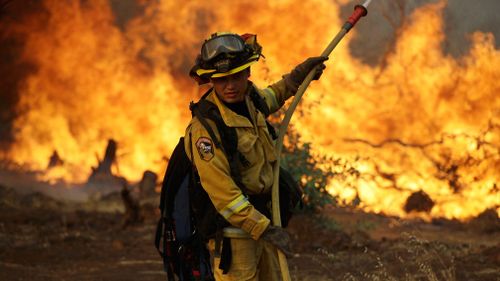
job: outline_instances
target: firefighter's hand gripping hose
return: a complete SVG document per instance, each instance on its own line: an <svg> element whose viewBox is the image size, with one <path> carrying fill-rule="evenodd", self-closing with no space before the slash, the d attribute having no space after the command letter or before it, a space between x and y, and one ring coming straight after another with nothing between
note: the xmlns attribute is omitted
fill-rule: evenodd
<svg viewBox="0 0 500 281"><path fill-rule="evenodd" d="M328 60L328 57L318 56L320 57L311 57L295 67L289 74L284 75L284 80L287 87L292 92L296 93L298 89L309 73L313 70L315 70L313 77L313 80L318 80L322 74L323 70L327 67L324 65L324 61Z"/></svg>
<svg viewBox="0 0 500 281"><path fill-rule="evenodd" d="M313 68L302 82L291 104L287 110L279 129L279 134L276 145L277 155L280 156L282 150L284 136L286 132L292 115L305 91L317 72ZM321 57L328 57L333 50L341 40L356 23L359 19L367 14L367 8L371 1L372 0L367 0L361 5L356 5L353 13L344 24L339 32L329 44L326 49L322 52ZM280 157L278 157L274 167L274 183L272 189L272 204L273 224L276 226L281 226L280 210L279 203L279 175ZM291 280L285 255L282 251L278 250L278 256L283 279L285 281L289 281Z"/></svg>
<svg viewBox="0 0 500 281"><path fill-rule="evenodd" d="M282 252L288 257L292 257L293 255L290 244L291 244L291 240L290 236L287 231L282 228L277 226L269 225L268 227L262 235L261 238L266 241L272 244Z"/></svg>

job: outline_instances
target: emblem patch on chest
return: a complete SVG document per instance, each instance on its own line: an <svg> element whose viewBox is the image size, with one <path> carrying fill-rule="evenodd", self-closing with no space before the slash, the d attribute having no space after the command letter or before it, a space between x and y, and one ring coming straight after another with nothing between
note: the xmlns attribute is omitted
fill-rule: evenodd
<svg viewBox="0 0 500 281"><path fill-rule="evenodd" d="M200 137L196 142L196 146L202 160L208 161L211 160L214 156L214 151L213 144L211 140L211 139L204 137Z"/></svg>

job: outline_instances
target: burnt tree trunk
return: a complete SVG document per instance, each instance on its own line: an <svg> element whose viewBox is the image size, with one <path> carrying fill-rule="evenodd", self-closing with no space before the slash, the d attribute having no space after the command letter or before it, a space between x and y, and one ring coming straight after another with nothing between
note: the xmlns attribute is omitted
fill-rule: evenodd
<svg viewBox="0 0 500 281"><path fill-rule="evenodd" d="M89 177L87 182L87 186L90 192L95 194L97 198L109 193L114 192L118 192L122 190L122 185L120 176L113 175L111 169L114 163L115 165L117 160L116 159L117 143L114 139L110 139L107 144L103 160L98 159L98 163L97 167L92 167L92 171Z"/></svg>
<svg viewBox="0 0 500 281"><path fill-rule="evenodd" d="M112 165L116 162L116 157L117 143L113 139L109 139L108 142L105 152L105 155L103 160L99 162L98 166L95 170L96 173L108 174L111 175L111 169Z"/></svg>

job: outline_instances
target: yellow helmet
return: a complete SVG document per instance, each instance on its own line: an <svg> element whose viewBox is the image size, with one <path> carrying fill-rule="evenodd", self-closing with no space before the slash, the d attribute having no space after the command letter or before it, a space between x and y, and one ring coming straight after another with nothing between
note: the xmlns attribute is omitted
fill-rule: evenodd
<svg viewBox="0 0 500 281"><path fill-rule="evenodd" d="M200 84L208 83L210 78L224 77L241 71L249 67L256 62L261 57L262 48L257 42L256 35L248 34L239 35L234 33L226 32L219 32L211 35L203 44L199 55L197 56L196 61L190 72L190 76Z"/></svg>

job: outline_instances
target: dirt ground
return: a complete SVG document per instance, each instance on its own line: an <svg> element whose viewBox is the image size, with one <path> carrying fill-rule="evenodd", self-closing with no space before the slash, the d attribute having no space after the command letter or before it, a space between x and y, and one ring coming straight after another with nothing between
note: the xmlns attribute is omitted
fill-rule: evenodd
<svg viewBox="0 0 500 281"><path fill-rule="evenodd" d="M314 215L295 215L288 228L294 242L295 257L288 260L293 280L454 280L474 281L500 280L500 220L495 212L487 212L468 223L445 220L435 220L429 224L419 219L407 220L362 212L347 208L330 207ZM160 257L153 245L157 216L153 204L143 203L143 222L125 227L120 197L116 196L87 203L62 203L40 194L19 195L11 189L0 187L0 280L166 280Z"/></svg>

